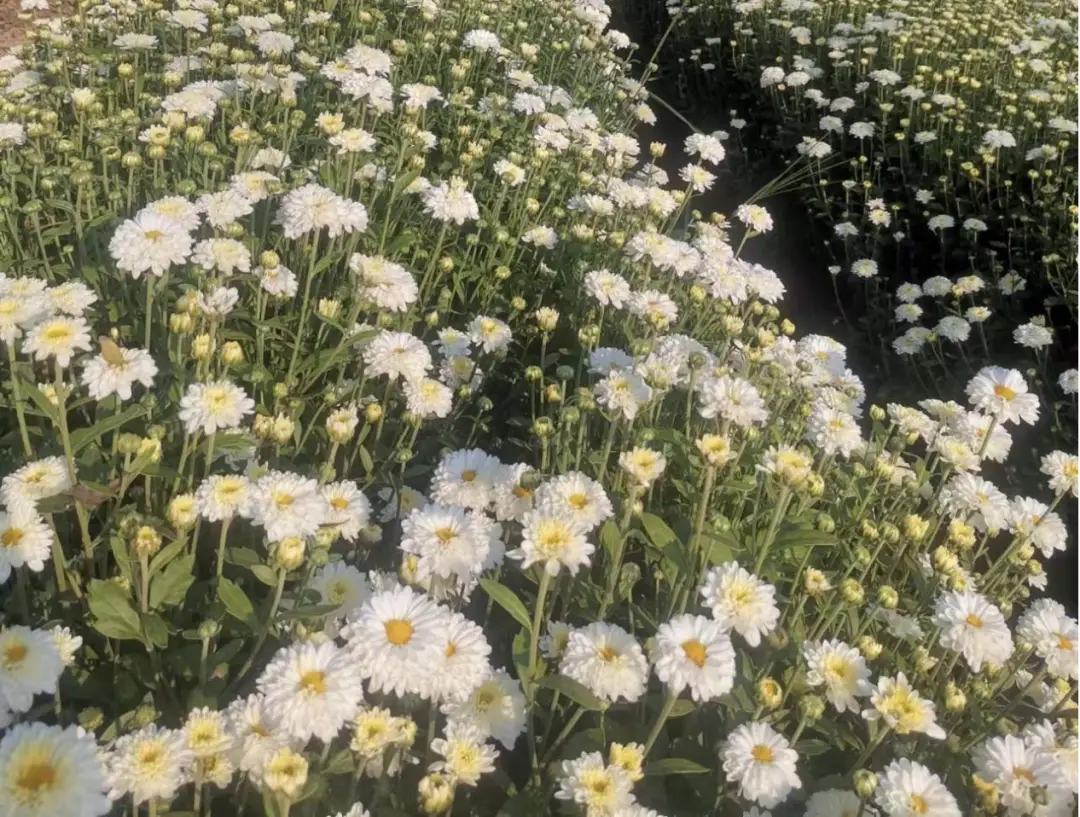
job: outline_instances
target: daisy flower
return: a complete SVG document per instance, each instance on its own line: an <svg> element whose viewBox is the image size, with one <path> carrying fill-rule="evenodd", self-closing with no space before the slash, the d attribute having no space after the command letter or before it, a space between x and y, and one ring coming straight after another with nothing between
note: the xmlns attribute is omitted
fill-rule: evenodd
<svg viewBox="0 0 1080 817"><path fill-rule="evenodd" d="M670 694L678 696L687 686L694 701L710 701L731 691L736 674L735 654L728 636L717 622L701 616L681 615L658 627L652 656L657 677L667 685Z"/></svg>
<svg viewBox="0 0 1080 817"><path fill-rule="evenodd" d="M359 609L370 596L372 591L369 581L356 567L340 562L330 562L317 570L311 581L311 588L319 594L321 603L337 606L334 615L340 617L347 616L355 610Z"/></svg>
<svg viewBox="0 0 1080 817"><path fill-rule="evenodd" d="M1030 745L1014 734L1000 737L991 737L975 750L973 758L978 775L986 782L994 784L998 789L1001 803L1009 815L1044 814L1067 814L1075 807L1073 792L1057 758L1037 745ZM1041 789L1039 798L1034 792Z"/></svg>
<svg viewBox="0 0 1080 817"><path fill-rule="evenodd" d="M183 733L177 730L163 729L152 723L136 732L125 735L118 740L109 754L106 764L109 795L114 800L129 796L136 805L154 799L172 799L181 786L189 782L191 767L195 759L187 744Z"/></svg>
<svg viewBox="0 0 1080 817"><path fill-rule="evenodd" d="M825 686L825 696L840 714L847 711L860 712L858 698L871 696L874 687L869 683L870 671L860 651L838 640L827 640L823 642L808 641L803 644L802 653L807 665L807 684L813 687Z"/></svg>
<svg viewBox="0 0 1080 817"><path fill-rule="evenodd" d="M243 389L227 380L217 380L204 383L190 384L180 402L179 417L187 433L192 434L201 431L208 435L213 434L220 430L226 430L238 427L246 416L254 412L255 403Z"/></svg>
<svg viewBox="0 0 1080 817"><path fill-rule="evenodd" d="M961 812L955 799L937 776L921 764L904 758L890 762L880 774L878 787L874 795L876 802L883 813L889 817L961 817Z"/></svg>
<svg viewBox="0 0 1080 817"><path fill-rule="evenodd" d="M361 531L369 523L371 514L371 504L355 482L346 480L325 485L319 491L326 505L323 524L335 526L340 537L348 542L355 542Z"/></svg>
<svg viewBox="0 0 1080 817"><path fill-rule="evenodd" d="M386 375L393 381L400 377L406 380L413 380L423 377L433 366L430 352L421 340L408 333L383 330L373 338L363 351L362 355L367 368L366 374L371 377Z"/></svg>
<svg viewBox="0 0 1080 817"><path fill-rule="evenodd" d="M147 272L160 278L171 266L184 264L191 253L193 243L190 233L172 219L145 209L133 218L121 224L110 241L109 251L118 268L137 279Z"/></svg>
<svg viewBox="0 0 1080 817"><path fill-rule="evenodd" d="M1073 497L1077 496L1080 483L1080 466L1077 455L1059 451L1055 451L1042 457L1040 471L1049 478L1048 485L1056 494L1070 493Z"/></svg>
<svg viewBox="0 0 1080 817"><path fill-rule="evenodd" d="M613 702L621 698L631 702L636 701L644 693L648 675L648 665L643 651L632 635L616 625L599 622L595 622L582 628L571 631L566 648L559 665L559 672L583 685L600 698Z"/></svg>
<svg viewBox="0 0 1080 817"><path fill-rule="evenodd" d="M24 354L31 355L38 361L52 357L58 367L65 368L70 364L72 356L78 351L87 351L91 348L89 331L86 321L80 317L59 316L41 322L29 329L21 347Z"/></svg>
<svg viewBox="0 0 1080 817"><path fill-rule="evenodd" d="M279 541L292 537L312 537L326 521L328 507L315 480L287 472L271 471L265 474L255 483L251 503L251 516L253 524L264 527L267 538L271 541Z"/></svg>
<svg viewBox="0 0 1080 817"><path fill-rule="evenodd" d="M738 784L740 797L753 801L766 808L772 808L785 800L793 789L802 788L796 769L798 755L790 746L786 738L767 724L760 722L752 722L740 726L730 733L720 752L724 773L728 781Z"/></svg>
<svg viewBox="0 0 1080 817"><path fill-rule="evenodd" d="M338 733L343 725L354 717L363 698L362 677L351 656L332 642L318 644L300 643L280 649L257 681L258 690L264 697L265 706L280 728L288 737L302 742L314 737L328 744Z"/></svg>
<svg viewBox="0 0 1080 817"><path fill-rule="evenodd" d="M431 497L435 501L443 504L479 510L485 509L493 500L494 484L501 472L501 464L498 459L479 449L465 449L452 452L442 459L433 476L431 486Z"/></svg>
<svg viewBox="0 0 1080 817"><path fill-rule="evenodd" d="M135 383L139 383L145 387L150 387L158 370L154 361L149 352L141 349L133 349L118 347L115 343L102 341L100 354L84 362L83 381L87 386L90 397L99 401L115 393L123 402L132 398L132 388Z"/></svg>
<svg viewBox="0 0 1080 817"><path fill-rule="evenodd" d="M659 452L645 447L636 447L620 454L618 462L620 466L629 476L633 478L640 488L646 488L654 482L663 472L666 466L666 458Z"/></svg>
<svg viewBox="0 0 1080 817"><path fill-rule="evenodd" d="M779 620L779 611L775 603L775 588L747 571L734 562L727 562L709 570L700 592L705 605L711 608L713 616L724 629L737 631L751 647L759 646L762 636L772 633Z"/></svg>
<svg viewBox="0 0 1080 817"><path fill-rule="evenodd" d="M486 537L479 534L470 514L463 509L432 504L412 512L402 520L401 550L417 558L417 577L423 582L434 576L444 579L456 578L464 584L480 571L488 552L489 543Z"/></svg>
<svg viewBox="0 0 1080 817"><path fill-rule="evenodd" d="M36 722L17 724L0 739L0 802L4 803L4 812L12 817L100 817L111 812L112 804L104 792L105 781L96 743L92 737L76 727L61 728Z"/></svg>
<svg viewBox="0 0 1080 817"><path fill-rule="evenodd" d="M64 457L54 456L30 462L4 477L0 485L0 501L11 512L17 515L33 515L40 500L55 496L71 489L72 481Z"/></svg>
<svg viewBox="0 0 1080 817"><path fill-rule="evenodd" d="M534 564L542 564L548 575L555 576L565 567L574 576L582 566L589 566L595 547L586 540L586 530L576 521L564 514L556 514L540 510L525 513L522 519L522 539L520 547L507 553L509 558L520 560L522 569L526 570Z"/></svg>
<svg viewBox="0 0 1080 817"><path fill-rule="evenodd" d="M584 813L592 815L622 814L624 810L633 804L632 779L621 766L607 763L600 752L591 752L572 760L562 760L558 773L559 788L555 794L556 799L576 803L582 806Z"/></svg>
<svg viewBox="0 0 1080 817"><path fill-rule="evenodd" d="M444 759L431 763L430 770L445 773L457 783L475 787L482 775L494 771L494 762L498 755L498 750L486 743L486 736L483 731L474 725L462 722L451 722L447 724L444 737L433 740L431 744L432 751Z"/></svg>
<svg viewBox="0 0 1080 817"><path fill-rule="evenodd" d="M511 750L525 727L525 712L526 702L519 683L506 672L500 669L495 670L463 699L446 701L440 710L452 722L466 722L475 725L507 749Z"/></svg>
<svg viewBox="0 0 1080 817"><path fill-rule="evenodd" d="M1077 647L1079 638L1077 620L1068 616L1063 605L1049 599L1036 599L1018 619L1016 633L1019 638L1035 647L1036 652L1046 663L1048 671L1056 677L1076 679L1080 657Z"/></svg>
<svg viewBox="0 0 1080 817"><path fill-rule="evenodd" d="M29 710L37 693L54 694L57 688L57 682L64 668L63 660L52 636L48 631L35 630L22 626L12 626L0 631L0 704L3 708L19 713Z"/></svg>
<svg viewBox="0 0 1080 817"><path fill-rule="evenodd" d="M610 500L601 485L581 472L571 471L554 478L544 484L536 491L535 504L537 508L570 518L586 530L593 530L613 515L613 508Z"/></svg>
<svg viewBox="0 0 1080 817"><path fill-rule="evenodd" d="M1032 424L1038 420L1039 401L1037 396L1028 393L1028 387L1022 375L1017 370L1009 370L994 366L989 366L982 369L967 385L966 391L972 406L998 418L1000 422L1025 423Z"/></svg>
<svg viewBox="0 0 1080 817"><path fill-rule="evenodd" d="M200 516L210 521L223 521L237 516L250 517L252 510L253 485L247 477L240 475L211 475L201 484L195 493L195 502Z"/></svg>
<svg viewBox="0 0 1080 817"><path fill-rule="evenodd" d="M432 674L440 662L440 650L445 649L444 629L446 625L443 611L426 597L409 588L399 587L394 589L373 593L342 632L363 676L368 679L370 692L392 692L400 696L412 692L426 697Z"/></svg>
<svg viewBox="0 0 1080 817"><path fill-rule="evenodd" d="M984 663L994 667L1002 666L1013 653L1012 635L1001 611L981 595L968 591L964 592L946 592L936 599L933 622L940 631L939 640L943 648L960 652L974 672L979 672Z"/></svg>
<svg viewBox="0 0 1080 817"><path fill-rule="evenodd" d="M464 699L491 675L492 671L488 660L491 650L481 627L459 613L450 613L447 617L443 641L442 660L436 671L432 673L430 696L435 701Z"/></svg>
<svg viewBox="0 0 1080 817"><path fill-rule="evenodd" d="M13 515L0 510L0 585L6 582L13 570L24 566L35 572L41 572L50 558L54 535L51 529L42 518L34 514Z"/></svg>
<svg viewBox="0 0 1080 817"><path fill-rule="evenodd" d="M881 676L871 696L870 702L873 708L863 710L863 717L869 720L881 720L899 734L924 733L932 738L940 740L945 738L945 732L936 722L936 717L932 702L921 697L908 681L903 673L898 673L895 677Z"/></svg>

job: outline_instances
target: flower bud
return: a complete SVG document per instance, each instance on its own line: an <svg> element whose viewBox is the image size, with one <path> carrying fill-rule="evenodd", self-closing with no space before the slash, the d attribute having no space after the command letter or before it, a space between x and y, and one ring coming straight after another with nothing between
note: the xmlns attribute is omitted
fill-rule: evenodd
<svg viewBox="0 0 1080 817"><path fill-rule="evenodd" d="M548 437L552 434L554 429L552 421L546 417L539 417L534 422L532 426L532 430L535 435L542 438Z"/></svg>
<svg viewBox="0 0 1080 817"><path fill-rule="evenodd" d="M999 790L995 783L985 780L977 775L972 775L972 785L975 792L975 798L979 805L980 809L988 815L992 815L997 813L1000 807L999 798Z"/></svg>
<svg viewBox="0 0 1080 817"><path fill-rule="evenodd" d="M279 570L287 572L294 570L303 564L306 548L306 543L302 537L289 537L278 542L274 548L273 557L273 566Z"/></svg>
<svg viewBox="0 0 1080 817"><path fill-rule="evenodd" d="M526 381L535 382L543 380L543 370L538 366L533 365L526 368L524 373Z"/></svg>
<svg viewBox="0 0 1080 817"><path fill-rule="evenodd" d="M198 519L198 513L194 494L188 493L175 496L169 503L167 511L167 517L171 525L178 531L184 531L193 527Z"/></svg>
<svg viewBox="0 0 1080 817"><path fill-rule="evenodd" d="M610 764L622 768L628 775L633 782L640 781L643 777L644 754L642 745L635 743L623 744L613 742L609 748L608 760Z"/></svg>
<svg viewBox="0 0 1080 817"><path fill-rule="evenodd" d="M831 588L829 581L823 572L814 568L807 568L804 579L804 586L806 593L812 597L820 596Z"/></svg>
<svg viewBox="0 0 1080 817"><path fill-rule="evenodd" d="M760 680L756 686L756 699L759 704L769 709L774 709L781 704L783 696L783 690L779 683L774 679L769 676Z"/></svg>
<svg viewBox="0 0 1080 817"><path fill-rule="evenodd" d="M954 712L962 711L967 706L967 698L963 691L953 682L949 681L946 686L945 694L944 698L947 711Z"/></svg>
<svg viewBox="0 0 1080 817"><path fill-rule="evenodd" d="M104 713L100 708L94 707L89 707L78 712L78 722L81 727L89 732L93 732L100 728L104 723Z"/></svg>
<svg viewBox="0 0 1080 817"><path fill-rule="evenodd" d="M919 645L915 651L915 660L916 670L922 674L927 674L938 664L938 659L934 658L926 647Z"/></svg>
<svg viewBox="0 0 1080 817"><path fill-rule="evenodd" d="M239 343L235 341L228 341L223 346L221 352L221 358L223 363L227 366L232 366L244 361L244 355L243 350Z"/></svg>
<svg viewBox="0 0 1080 817"><path fill-rule="evenodd" d="M799 700L798 705L801 717L805 719L807 723L811 724L819 720L823 715L825 711L825 703L823 699L816 695L806 695Z"/></svg>
<svg viewBox="0 0 1080 817"><path fill-rule="evenodd" d="M885 409L877 405L872 405L870 409L870 415L873 420L879 422L883 422L887 417Z"/></svg>
<svg viewBox="0 0 1080 817"><path fill-rule="evenodd" d="M870 565L873 559L871 552L867 548L860 546L855 548L853 555L855 564L860 567L866 567Z"/></svg>
<svg viewBox="0 0 1080 817"><path fill-rule="evenodd" d="M874 772L867 769L859 769L854 774L854 788L857 795L862 799L866 800L873 796L878 786L878 777Z"/></svg>
<svg viewBox="0 0 1080 817"><path fill-rule="evenodd" d="M191 331L193 324L193 320L191 316L184 312L179 312L170 315L169 322L170 331L176 334L185 334Z"/></svg>
<svg viewBox="0 0 1080 817"><path fill-rule="evenodd" d="M214 620L206 620L201 623L198 629L200 639L205 640L213 638L219 633L221 628L219 623Z"/></svg>
<svg viewBox="0 0 1080 817"><path fill-rule="evenodd" d="M134 455L138 450L141 443L141 438L136 434L128 432L120 433L117 443L117 448L119 452L125 455Z"/></svg>
<svg viewBox="0 0 1080 817"><path fill-rule="evenodd" d="M209 334L204 333L195 337L192 342L191 351L191 355L193 359L201 361L208 360L213 351L214 347L214 342Z"/></svg>
<svg viewBox="0 0 1080 817"><path fill-rule="evenodd" d="M160 549L162 542L162 538L155 528L148 525L142 525L136 532L132 542L132 551L137 558L148 558L153 556Z"/></svg>
<svg viewBox="0 0 1080 817"><path fill-rule="evenodd" d="M884 646L869 635L863 635L858 640L856 645L859 649L869 661L876 660L880 655Z"/></svg>
<svg viewBox="0 0 1080 817"><path fill-rule="evenodd" d="M890 610L894 609L898 606L899 600L899 595L897 591L890 586L886 585L879 588L877 596L878 603L883 607Z"/></svg>
<svg viewBox="0 0 1080 817"><path fill-rule="evenodd" d="M429 815L438 815L448 810L452 804L454 795L454 783L442 774L434 773L426 776L419 781L418 790L423 811Z"/></svg>
<svg viewBox="0 0 1080 817"><path fill-rule="evenodd" d="M364 414L366 422L374 424L380 421L384 414L382 406L378 403L370 403L365 408Z"/></svg>
<svg viewBox="0 0 1080 817"><path fill-rule="evenodd" d="M153 706L149 704L142 704L136 708L133 719L133 726L136 728L141 728L149 725L155 722L158 718L159 714Z"/></svg>

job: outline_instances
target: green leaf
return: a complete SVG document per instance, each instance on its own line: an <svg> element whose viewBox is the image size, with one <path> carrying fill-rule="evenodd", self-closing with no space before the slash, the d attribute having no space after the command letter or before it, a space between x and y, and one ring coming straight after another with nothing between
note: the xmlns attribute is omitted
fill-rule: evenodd
<svg viewBox="0 0 1080 817"><path fill-rule="evenodd" d="M168 647L169 635L167 624L160 616L154 613L141 614L141 619L143 630L146 636L145 640L151 643L160 649L164 649Z"/></svg>
<svg viewBox="0 0 1080 817"><path fill-rule="evenodd" d="M689 700L685 699L678 699L671 709L668 718L671 719L682 717L696 711L699 707Z"/></svg>
<svg viewBox="0 0 1080 817"><path fill-rule="evenodd" d="M825 533L814 528L788 523L781 527L770 548L771 553L797 547L834 546L838 543L836 537L832 534Z"/></svg>
<svg viewBox="0 0 1080 817"><path fill-rule="evenodd" d="M805 757L810 757L823 754L829 751L833 747L825 741L818 739L807 739L796 744L795 748L799 755Z"/></svg>
<svg viewBox="0 0 1080 817"><path fill-rule="evenodd" d="M76 430L71 435L71 444L73 451L77 453L92 442L108 432L118 429L131 420L141 416L145 413L145 408L139 404L135 404L120 412L107 416L90 427Z"/></svg>
<svg viewBox="0 0 1080 817"><path fill-rule="evenodd" d="M356 768L356 763L350 749L343 749L334 755L323 770L326 774L335 775L353 773Z"/></svg>
<svg viewBox="0 0 1080 817"><path fill-rule="evenodd" d="M672 529L659 517L653 514L643 513L640 518L649 540L656 548L663 551L670 544L678 541L678 537Z"/></svg>
<svg viewBox="0 0 1080 817"><path fill-rule="evenodd" d="M219 581L217 589L217 595L224 605L228 613L238 619L253 626L254 618L254 606L243 589L227 578L222 577Z"/></svg>
<svg viewBox="0 0 1080 817"><path fill-rule="evenodd" d="M665 758L648 764L643 772L647 776L655 776L678 775L710 773L710 769L689 759L681 758Z"/></svg>
<svg viewBox="0 0 1080 817"><path fill-rule="evenodd" d="M496 817L550 817L545 796L539 792L527 790L519 793L505 802L497 813Z"/></svg>
<svg viewBox="0 0 1080 817"><path fill-rule="evenodd" d="M279 612L278 619L284 621L296 619L317 618L325 616L339 609L340 605L304 605L292 609Z"/></svg>
<svg viewBox="0 0 1080 817"><path fill-rule="evenodd" d="M602 527L600 532L599 541L609 557L613 557L621 543L622 537L618 528L615 522L608 520Z"/></svg>
<svg viewBox="0 0 1080 817"><path fill-rule="evenodd" d="M160 550L149 564L149 574L153 576L168 565L186 546L186 542L182 539L178 539Z"/></svg>
<svg viewBox="0 0 1080 817"><path fill-rule="evenodd" d="M271 587L276 587L278 579L276 571L267 565L263 564L255 564L250 567L251 573L262 583Z"/></svg>
<svg viewBox="0 0 1080 817"><path fill-rule="evenodd" d="M508 588L495 580L481 578L480 584L489 597L503 608L520 624L531 633L532 629L532 623L527 609L518 597Z"/></svg>
<svg viewBox="0 0 1080 817"><path fill-rule="evenodd" d="M601 711L604 707L604 702L581 683L562 675L549 675L540 679L538 685L558 692L586 709L593 711Z"/></svg>
<svg viewBox="0 0 1080 817"><path fill-rule="evenodd" d="M113 581L94 580L91 583L88 599L90 609L95 618L92 626L107 637L125 640L138 640L143 636L138 614L132 604L129 594Z"/></svg>
<svg viewBox="0 0 1080 817"><path fill-rule="evenodd" d="M195 578L192 571L194 560L193 554L171 562L160 574L152 577L150 584L149 597L149 605L153 610L163 606L171 607L181 604L184 600L189 589Z"/></svg>
<svg viewBox="0 0 1080 817"><path fill-rule="evenodd" d="M735 560L735 554L742 549L738 539L729 531L722 532L713 531L701 534L710 541L708 558L710 564L718 564Z"/></svg>
<svg viewBox="0 0 1080 817"><path fill-rule="evenodd" d="M27 395L42 413L55 423L59 420L57 407L53 405L35 383L24 378L19 378L23 381L22 386L23 393Z"/></svg>

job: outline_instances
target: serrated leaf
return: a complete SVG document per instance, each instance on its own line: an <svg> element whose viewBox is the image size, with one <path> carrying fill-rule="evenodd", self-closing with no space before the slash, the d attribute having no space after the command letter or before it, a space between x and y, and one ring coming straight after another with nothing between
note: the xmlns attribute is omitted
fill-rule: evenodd
<svg viewBox="0 0 1080 817"><path fill-rule="evenodd" d="M593 711L601 711L604 707L604 702L581 683L562 675L550 675L542 678L538 681L538 685L558 692L584 708Z"/></svg>
<svg viewBox="0 0 1080 817"><path fill-rule="evenodd" d="M149 572L152 577L164 568L185 548L186 544L184 540L180 539L172 542L157 553L149 564Z"/></svg>
<svg viewBox="0 0 1080 817"><path fill-rule="evenodd" d="M518 597L508 588L495 580L481 578L480 584L489 597L503 608L520 624L528 631L532 633L532 623L527 609Z"/></svg>
<svg viewBox="0 0 1080 817"><path fill-rule="evenodd" d="M643 771L646 776L660 776L710 773L710 769L689 759L681 758L665 758L648 764Z"/></svg>
<svg viewBox="0 0 1080 817"><path fill-rule="evenodd" d="M296 619L316 618L325 616L339 609L340 605L304 605L288 610L281 611L278 615L278 619L284 621Z"/></svg>
<svg viewBox="0 0 1080 817"><path fill-rule="evenodd" d="M188 590L195 579L192 571L194 560L193 554L171 562L161 573L152 577L150 585L149 604L152 609L157 609L163 606L175 606L181 604L185 598Z"/></svg>
<svg viewBox="0 0 1080 817"><path fill-rule="evenodd" d="M770 546L770 551L780 551L795 547L836 546L837 542L835 535L826 533L812 528L799 525L787 524L782 527Z"/></svg>
<svg viewBox="0 0 1080 817"><path fill-rule="evenodd" d="M139 616L133 606L128 592L112 581L95 580L91 582L88 601L91 612L95 618L92 626L107 637L125 640L141 639L142 633Z"/></svg>
<svg viewBox="0 0 1080 817"><path fill-rule="evenodd" d="M335 754L329 761L322 771L330 775L349 774L354 772L356 768L356 762L353 757L351 750L347 749L343 749Z"/></svg>
<svg viewBox="0 0 1080 817"><path fill-rule="evenodd" d="M159 649L164 649L168 647L169 635L167 624L160 616L154 613L141 614L141 623L147 640Z"/></svg>
<svg viewBox="0 0 1080 817"><path fill-rule="evenodd" d="M678 536L661 518L653 514L645 513L640 516L642 525L649 540L656 548L663 551L670 543L678 541Z"/></svg>
<svg viewBox="0 0 1080 817"><path fill-rule="evenodd" d="M254 620L254 606L243 589L227 578L223 577L218 581L217 593L218 597L225 606L227 612L234 617L250 625Z"/></svg>

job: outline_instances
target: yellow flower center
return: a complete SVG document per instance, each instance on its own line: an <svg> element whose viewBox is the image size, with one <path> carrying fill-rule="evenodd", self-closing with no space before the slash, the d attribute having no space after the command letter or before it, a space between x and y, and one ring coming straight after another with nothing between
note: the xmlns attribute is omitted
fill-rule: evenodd
<svg viewBox="0 0 1080 817"><path fill-rule="evenodd" d="M302 674L299 685L302 690L309 693L321 695L326 694L327 690L326 678L323 672L316 670L311 670Z"/></svg>
<svg viewBox="0 0 1080 817"><path fill-rule="evenodd" d="M1070 461L1065 464L1063 468L1063 472L1065 476L1075 479L1080 473L1080 465L1075 461Z"/></svg>
<svg viewBox="0 0 1080 817"><path fill-rule="evenodd" d="M16 800L24 804L32 804L39 801L50 790L56 785L57 771L50 759L43 749L38 749L30 752L28 757L16 766L14 773L15 796Z"/></svg>
<svg viewBox="0 0 1080 817"><path fill-rule="evenodd" d="M348 584L343 580L338 580L328 585L327 589L329 599L336 604L340 604L345 598L348 592Z"/></svg>
<svg viewBox="0 0 1080 817"><path fill-rule="evenodd" d="M65 323L54 323L44 330L44 335L45 339L51 342L58 342L70 338L73 334L72 328Z"/></svg>
<svg viewBox="0 0 1080 817"><path fill-rule="evenodd" d="M1014 776L1022 779L1032 784L1036 782L1035 776L1029 769L1022 767L1014 767L1013 772Z"/></svg>
<svg viewBox="0 0 1080 817"><path fill-rule="evenodd" d="M983 628L984 624L983 620L975 614L969 614L965 619L966 624L974 628L979 629Z"/></svg>
<svg viewBox="0 0 1080 817"><path fill-rule="evenodd" d="M347 509L349 505L348 499L341 497L333 497L330 502L331 507L339 511L343 511Z"/></svg>
<svg viewBox="0 0 1080 817"><path fill-rule="evenodd" d="M451 641L447 645L445 652L445 658L451 658L456 655L457 651L457 647L455 643Z"/></svg>
<svg viewBox="0 0 1080 817"><path fill-rule="evenodd" d="M574 493L569 496L567 501L570 506L576 510L580 511L588 507L588 498L586 494L582 493Z"/></svg>
<svg viewBox="0 0 1080 817"><path fill-rule="evenodd" d="M295 502L295 497L291 494L283 491L273 492L272 498L278 509L285 509L291 506Z"/></svg>
<svg viewBox="0 0 1080 817"><path fill-rule="evenodd" d="M826 675L833 680L842 681L848 681L852 675L852 668L849 662L844 658L840 656L829 656L824 663L824 670Z"/></svg>
<svg viewBox="0 0 1080 817"><path fill-rule="evenodd" d="M454 530L448 527L443 527L434 531L435 536L441 544L448 544L456 538Z"/></svg>
<svg viewBox="0 0 1080 817"><path fill-rule="evenodd" d="M144 238L150 241L157 241L162 237L163 233L158 230L149 230L144 232Z"/></svg>
<svg viewBox="0 0 1080 817"><path fill-rule="evenodd" d="M621 657L621 654L617 651L609 646L606 646L601 648L598 652L600 659L606 663L610 663Z"/></svg>
<svg viewBox="0 0 1080 817"><path fill-rule="evenodd" d="M695 639L691 639L682 643L682 649L687 659L699 668L703 668L706 662L707 652L705 646L699 641Z"/></svg>
<svg viewBox="0 0 1080 817"><path fill-rule="evenodd" d="M469 469L462 472L460 476L462 481L466 483L472 483L477 477L477 471Z"/></svg>
<svg viewBox="0 0 1080 817"><path fill-rule="evenodd" d="M228 390L222 387L212 387L206 391L206 402L211 411L218 412L225 408L227 404L229 395Z"/></svg>
<svg viewBox="0 0 1080 817"><path fill-rule="evenodd" d="M1063 651L1070 651L1074 650L1074 644L1072 640L1066 636L1058 632L1057 636L1059 649Z"/></svg>
<svg viewBox="0 0 1080 817"><path fill-rule="evenodd" d="M484 688L477 693L475 700L475 705L477 710L483 712L490 708L496 702L496 695L489 689Z"/></svg>
<svg viewBox="0 0 1080 817"><path fill-rule="evenodd" d="M751 749L751 754L755 761L762 763L772 763L774 758L774 754L770 747L763 744L757 744Z"/></svg>
<svg viewBox="0 0 1080 817"><path fill-rule="evenodd" d="M10 670L20 664L26 657L29 651L27 646L20 642L13 642L5 647L3 655L4 659L4 666Z"/></svg>
<svg viewBox="0 0 1080 817"><path fill-rule="evenodd" d="M916 794L912 794L910 798L910 807L913 812L920 814L925 814L929 813L929 806L923 798Z"/></svg>
<svg viewBox="0 0 1080 817"><path fill-rule="evenodd" d="M136 755L136 760L139 766L148 767L156 766L162 759L163 755L160 747L156 744L150 744L140 748Z"/></svg>
<svg viewBox="0 0 1080 817"><path fill-rule="evenodd" d="M12 548L17 547L24 535L23 531L18 528L12 527L5 530L0 536L0 543L7 548Z"/></svg>
<svg viewBox="0 0 1080 817"><path fill-rule="evenodd" d="M532 491L519 485L515 485L515 487L511 490L514 496L520 499L526 498L532 495Z"/></svg>
<svg viewBox="0 0 1080 817"><path fill-rule="evenodd" d="M414 633L414 629L410 622L402 619L390 619L384 625L385 632L388 641L395 646L403 646L409 643Z"/></svg>
<svg viewBox="0 0 1080 817"><path fill-rule="evenodd" d="M999 384L995 386L993 390L995 395L1003 400L1010 401L1016 398L1017 394L1015 391L1007 386Z"/></svg>
<svg viewBox="0 0 1080 817"><path fill-rule="evenodd" d="M742 608L751 603L754 597L754 588L747 582L740 581L728 588L725 595L728 603L737 610Z"/></svg>

